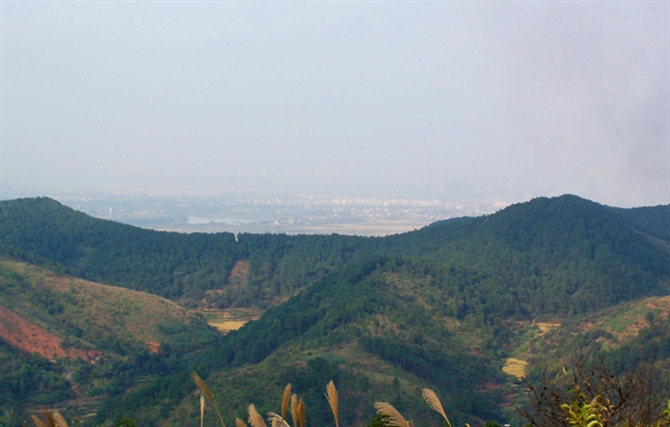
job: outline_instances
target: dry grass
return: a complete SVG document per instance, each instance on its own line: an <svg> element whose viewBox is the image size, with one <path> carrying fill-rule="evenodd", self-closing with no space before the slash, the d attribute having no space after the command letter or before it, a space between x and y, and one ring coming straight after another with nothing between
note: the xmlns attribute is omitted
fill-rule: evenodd
<svg viewBox="0 0 670 427"><path fill-rule="evenodd" d="M286 411L290 407L294 427L305 427L305 407L303 399L298 399L297 394L291 394L292 386L287 383L282 396L281 409L282 413L269 412L267 415L272 427L292 427L285 419ZM225 424L216 405L216 402L208 386L196 372L192 372L191 377L200 393L200 426L204 426L205 406L205 396L213 404L223 427ZM392 405L386 402L375 402L374 406L378 413L387 417L387 427L411 427L411 423L406 420ZM56 411L44 411L44 416L46 423L33 414L32 418L34 423L38 427L69 427L61 415ZM422 395L429 407L442 415L448 427L452 426L436 393L432 389L422 389ZM336 426L339 427L339 403L338 392L332 379L327 385L325 395L333 412ZM248 406L248 421L250 427L268 427L253 403ZM239 418L235 418L235 427L247 427L246 423Z"/></svg>
<svg viewBox="0 0 670 427"><path fill-rule="evenodd" d="M411 422L409 422L390 404L386 402L375 402L374 406L378 414L382 415L387 417L387 425L390 427L411 427ZM422 395L429 407L442 415L448 427L453 427L449 420L437 395L433 390L425 388L426 389L422 389Z"/></svg>
<svg viewBox="0 0 670 427"><path fill-rule="evenodd" d="M208 322L209 325L215 328L224 335L231 331L238 330L248 322L246 321L226 321L222 322Z"/></svg>
<svg viewBox="0 0 670 427"><path fill-rule="evenodd" d="M287 384L284 390L282 401L282 410L281 415L282 423L283 423L285 419L286 411L288 407L291 394L291 388L292 390L291 383Z"/></svg>
<svg viewBox="0 0 670 427"><path fill-rule="evenodd" d="M274 412L268 412L268 416L267 420L271 423L272 427L291 427L281 415Z"/></svg>
<svg viewBox="0 0 670 427"><path fill-rule="evenodd" d="M537 325L540 330L541 335L546 333L557 327L561 327L561 323L551 322L536 322L535 324Z"/></svg>
<svg viewBox="0 0 670 427"><path fill-rule="evenodd" d="M520 379L525 376L525 370L528 362L524 360L513 358L508 358L503 368L503 372L514 376Z"/></svg>
<svg viewBox="0 0 670 427"><path fill-rule="evenodd" d="M387 422L389 427L410 427L410 425L407 421L392 405L387 402L375 402L374 406L377 411L377 413L388 417Z"/></svg>
<svg viewBox="0 0 670 427"><path fill-rule="evenodd" d="M31 418L37 427L68 427L68 425L64 418L56 411L51 411L45 410L43 413L46 423L33 414Z"/></svg>
<svg viewBox="0 0 670 427"><path fill-rule="evenodd" d="M304 402L302 398L299 399L298 408L298 413L300 425L299 427L304 427L306 426L305 417L305 406ZM293 427L297 427L299 426L295 426Z"/></svg>
<svg viewBox="0 0 670 427"><path fill-rule="evenodd" d="M294 426L297 426L299 421L298 408L298 399L296 394L292 394L290 404L293 423Z"/></svg>
<svg viewBox="0 0 670 427"><path fill-rule="evenodd" d="M225 334L234 330L238 330L248 322L252 320L258 320L263 313L261 310L253 309L247 309L236 308L232 309L204 309L196 310L196 312L202 315L210 326L215 327L220 333Z"/></svg>
<svg viewBox="0 0 670 427"><path fill-rule="evenodd" d="M202 379L196 372L192 372L191 376L194 382L202 394L206 395L212 403L215 409L223 427L225 427L225 424L214 399L209 389L206 385ZM201 426L204 421L204 399L201 399Z"/></svg>
<svg viewBox="0 0 670 427"><path fill-rule="evenodd" d="M205 402L204 394L201 393L200 398L200 407L201 427L203 427L204 423Z"/></svg>
<svg viewBox="0 0 670 427"><path fill-rule="evenodd" d="M339 421L338 412L339 408L338 393L336 388L332 380L328 384L326 388L326 397L334 415L335 420L336 424L336 427L339 427Z"/></svg>
<svg viewBox="0 0 670 427"><path fill-rule="evenodd" d="M250 404L248 408L248 412L249 416L248 421L251 427L267 427L265 422L262 417L257 411L254 404Z"/></svg>
<svg viewBox="0 0 670 427"><path fill-rule="evenodd" d="M426 389L422 389L422 395L424 399L430 408L439 413L440 413L445 420L448 426L450 427L452 426L447 416L439 399L434 391L430 389L424 388Z"/></svg>

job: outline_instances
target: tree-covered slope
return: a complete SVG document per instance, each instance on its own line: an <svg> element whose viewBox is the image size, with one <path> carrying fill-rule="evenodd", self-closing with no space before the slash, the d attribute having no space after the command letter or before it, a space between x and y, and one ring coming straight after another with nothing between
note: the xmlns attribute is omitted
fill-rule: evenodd
<svg viewBox="0 0 670 427"><path fill-rule="evenodd" d="M191 305L198 303L207 290L226 289L231 270L237 260L246 260L249 264L248 288L225 293L215 301L221 306L265 306L273 304L318 279L331 270L351 260L366 238L343 236L299 236L242 234L237 237L230 233L205 234L201 233L186 234L154 231L93 218L47 198L35 198L0 202L0 241L6 252L42 263L49 261L61 266L64 272L84 278L156 294Z"/></svg>
<svg viewBox="0 0 670 427"><path fill-rule="evenodd" d="M422 408L420 389L427 386L439 390L445 407L456 420L502 419L498 405L502 399L498 388L505 383L495 346L495 327L483 328L473 335L474 324L460 322L444 313L449 298L434 280L417 274L417 267L412 262L394 257L372 257L332 273L280 306L268 310L259 321L250 323L239 331L231 333L199 358L193 368L206 376L213 390L220 392L223 410L230 418L243 417L250 399L263 410L276 410L274 399L287 381L293 383L297 392L308 398L308 424L318 424L329 413L322 395L325 384L331 379L338 381L338 386L348 398L349 406L342 406L342 418L348 424L359 425L373 416L372 402L385 396L402 410L416 413L423 424L436 424ZM114 418L125 412L134 414L146 425L157 415L147 410L155 401L145 399L157 390L148 387L111 403L101 411L97 423ZM175 426L184 423L185 402L193 403L189 393L193 386L181 387L181 395L161 396L170 399L176 412L165 414ZM179 388L179 379L161 379ZM228 381L240 386L232 394Z"/></svg>
<svg viewBox="0 0 670 427"><path fill-rule="evenodd" d="M69 416L83 416L88 411L97 409L103 397L108 398L157 375L170 373L181 366L179 360L187 354L199 352L218 338L218 334L201 318L175 303L155 295L104 285L66 276L2 255L0 259L0 372L0 400L5 409L20 413L36 405L57 405L66 409Z"/></svg>
<svg viewBox="0 0 670 427"><path fill-rule="evenodd" d="M475 272L477 293L515 295L511 311L517 315L580 312L599 309L632 298L664 292L670 270L669 246L662 243L668 232L668 206L617 210L572 195L554 198L541 198L515 205L488 216L440 222L417 231L383 238L366 238L350 236L304 236L242 234L236 237L229 233L205 234L183 234L153 231L92 218L46 198L28 199L0 202L0 241L5 250L41 262L48 261L79 277L153 293L190 305L201 304L204 296L206 302L220 307L237 306L265 307L278 304L353 260L375 254L428 258L447 269L455 267ZM248 267L243 286L231 286L230 276L232 268L240 260ZM484 304L496 303L509 314L510 300L488 297Z"/></svg>
<svg viewBox="0 0 670 427"><path fill-rule="evenodd" d="M524 325L534 325L532 318L522 321L486 303L486 294L476 294L481 283L476 272L454 267L445 269L435 260L389 256L376 256L353 264L329 275L280 306L267 311L261 319L230 335L203 355L192 367L205 375L210 386L222 399L223 410L228 419L243 418L246 405L252 401L263 410L277 410L277 399L285 382L305 385L296 392L308 396L310 424L327 418L328 409L321 395L323 386L329 380L324 373L338 381L349 402L341 414L348 424L359 425L372 417L371 404L376 400L389 400L404 413L411 414L423 425L437 425L439 419L432 419L420 400L420 389L425 386L437 390L452 420L474 424L487 419L507 422L513 411L502 412L500 407L519 391L513 378L502 373L502 367L509 356L532 357L529 370L545 367L571 356L580 344L604 337L603 333L595 334L583 324L595 324L618 310L632 313L633 309L621 307L590 313L587 318L577 314L567 319L562 341L556 342L564 317L553 317L555 330L544 341L530 336ZM157 417L170 425L181 425L197 421L197 403L189 393L194 385L188 385L176 393L181 380L174 376L108 404L101 412L98 423L127 412L133 414L145 424L156 422L155 403L160 400L163 408L174 408ZM461 316L454 305L459 283L470 283L478 304L467 303ZM623 340L620 354L607 354L608 359L617 360L622 369L638 360L630 357L633 340ZM594 352L612 349L596 345L589 349ZM533 351L543 355L545 347L550 357L538 358ZM514 305L514 295L506 295L510 305ZM160 394L159 390L173 390L171 395Z"/></svg>
<svg viewBox="0 0 670 427"><path fill-rule="evenodd" d="M670 283L670 248L649 234L662 235L666 221L661 221L662 215L653 214L659 221L644 223L646 232L641 231L618 211L574 196L563 196L556 198L538 198L526 203L514 205L495 214L453 223L439 224L395 238L395 248L409 247L424 258L449 267L457 266L475 272L479 280L475 286L462 282L479 301L470 300L479 305L485 304L490 311L521 316L534 315L562 315L598 310L624 301L649 295L660 295L668 292ZM647 208L655 213L658 208ZM634 214L641 215L645 208Z"/></svg>
<svg viewBox="0 0 670 427"><path fill-rule="evenodd" d="M670 243L670 205L658 205L660 206L625 209L617 208L611 208L616 214L625 219L631 227Z"/></svg>

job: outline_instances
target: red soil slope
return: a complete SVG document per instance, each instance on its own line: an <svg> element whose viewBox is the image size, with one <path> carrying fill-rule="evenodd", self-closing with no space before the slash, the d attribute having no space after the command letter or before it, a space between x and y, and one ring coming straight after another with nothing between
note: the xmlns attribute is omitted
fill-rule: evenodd
<svg viewBox="0 0 670 427"><path fill-rule="evenodd" d="M5 308L0 306L0 337L12 346L31 353L36 352L46 358L53 359L66 357L71 358L81 358L88 361L87 352L72 348L64 350L60 345L61 339L42 328L31 323L22 317Z"/></svg>

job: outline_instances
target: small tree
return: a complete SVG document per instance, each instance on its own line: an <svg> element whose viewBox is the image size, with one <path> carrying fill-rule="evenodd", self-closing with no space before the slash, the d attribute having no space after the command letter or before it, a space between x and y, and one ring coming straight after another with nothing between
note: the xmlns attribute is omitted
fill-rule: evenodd
<svg viewBox="0 0 670 427"><path fill-rule="evenodd" d="M388 427L388 426L389 420L388 422L389 417L386 415L379 413L377 413L375 417L368 422L367 427Z"/></svg>
<svg viewBox="0 0 670 427"><path fill-rule="evenodd" d="M545 369L539 384L528 384L529 403L526 407L519 410L521 416L527 420L531 426L546 427L567 427L571 426L592 427L603 427L670 426L670 412L667 399L654 380L654 373L650 366L640 366L634 370L614 375L600 357L591 364L583 357L577 357L571 370L562 369L553 379Z"/></svg>

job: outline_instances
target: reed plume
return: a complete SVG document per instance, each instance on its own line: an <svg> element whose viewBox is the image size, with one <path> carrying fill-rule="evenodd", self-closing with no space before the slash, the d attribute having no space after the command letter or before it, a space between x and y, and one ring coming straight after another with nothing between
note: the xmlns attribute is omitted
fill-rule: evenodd
<svg viewBox="0 0 670 427"><path fill-rule="evenodd" d="M46 420L46 424L36 416L34 415L31 417L34 423L38 427L68 427L66 420L62 417L58 411L49 412L48 410L44 410L43 413L44 417Z"/></svg>
<svg viewBox="0 0 670 427"><path fill-rule="evenodd" d="M291 387L292 389L291 383L287 384L284 390L282 402L281 419L283 424L284 422L287 408L288 408L290 398L291 394Z"/></svg>
<svg viewBox="0 0 670 427"><path fill-rule="evenodd" d="M35 415L32 415L31 417L36 427L46 427L44 423Z"/></svg>
<svg viewBox="0 0 670 427"><path fill-rule="evenodd" d="M270 421L273 427L290 427L290 425L286 422L287 421L280 416L282 415L272 412L268 412L268 416L267 420Z"/></svg>
<svg viewBox="0 0 670 427"><path fill-rule="evenodd" d="M249 420L248 418L249 424L253 427L267 427L265 421L264 421L262 416L258 413L254 405L255 404L250 404L248 408Z"/></svg>
<svg viewBox="0 0 670 427"><path fill-rule="evenodd" d="M300 422L300 427L304 427L306 426L305 419L305 406L304 402L302 398L299 399L298 408L298 414Z"/></svg>
<svg viewBox="0 0 670 427"><path fill-rule="evenodd" d="M247 426L244 422L244 421L239 418L236 418L235 423L236 423L236 427L247 427Z"/></svg>
<svg viewBox="0 0 670 427"><path fill-rule="evenodd" d="M203 393L200 393L200 411L201 421L200 426L203 427L204 423L205 403L205 397Z"/></svg>
<svg viewBox="0 0 670 427"><path fill-rule="evenodd" d="M441 414L447 423L448 427L452 427L452 426L447 416L439 399L434 391L425 387L422 391L422 395L424 399L430 408L437 412Z"/></svg>
<svg viewBox="0 0 670 427"><path fill-rule="evenodd" d="M291 413L294 427L298 427L299 418L298 411L298 399L296 394L291 395L291 400L290 404L291 408Z"/></svg>
<svg viewBox="0 0 670 427"><path fill-rule="evenodd" d="M200 376L194 371L191 375L194 382L200 391L206 396L207 396L213 405L221 422L223 427L225 427L225 424L218 408L212 394Z"/></svg>
<svg viewBox="0 0 670 427"><path fill-rule="evenodd" d="M410 427L410 425L400 413L390 404L386 402L375 402L374 407L376 409L378 414L384 415L388 417L388 421L387 425L391 427Z"/></svg>
<svg viewBox="0 0 670 427"><path fill-rule="evenodd" d="M338 393L333 381L332 380L327 384L326 391L326 397L334 415L335 420L336 424L336 427L339 427L339 421L338 412L339 406L338 397Z"/></svg>
<svg viewBox="0 0 670 427"><path fill-rule="evenodd" d="M53 421L56 427L68 427L66 420L62 417L58 411L54 411L51 413Z"/></svg>

